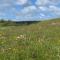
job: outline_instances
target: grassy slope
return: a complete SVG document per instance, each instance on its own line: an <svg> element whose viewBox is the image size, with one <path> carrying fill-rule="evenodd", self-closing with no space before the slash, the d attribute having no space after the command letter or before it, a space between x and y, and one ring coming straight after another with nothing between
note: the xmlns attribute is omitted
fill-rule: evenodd
<svg viewBox="0 0 60 60"><path fill-rule="evenodd" d="M23 26L25 25L21 26L8 26L0 27L0 60L60 60L60 20L50 20L52 21L48 21L40 22L36 24L32 24L27 26L28 25Z"/></svg>

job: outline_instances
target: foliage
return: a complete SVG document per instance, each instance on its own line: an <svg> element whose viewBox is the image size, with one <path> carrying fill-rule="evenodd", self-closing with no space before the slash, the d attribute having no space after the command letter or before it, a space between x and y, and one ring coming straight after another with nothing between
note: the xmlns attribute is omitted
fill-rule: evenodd
<svg viewBox="0 0 60 60"><path fill-rule="evenodd" d="M60 60L60 23L59 25L60 21L60 20L50 20L52 21L48 20L50 21L46 21L35 23L37 24L33 23L29 25L25 25L13 26L15 25L11 26L0 26L0 60ZM1 22L0 24L2 24Z"/></svg>
<svg viewBox="0 0 60 60"><path fill-rule="evenodd" d="M29 25L34 23L35 25L37 22L41 22L39 21L15 21L7 20L7 21L3 19L1 19L0 22L0 26L16 26L25 25Z"/></svg>

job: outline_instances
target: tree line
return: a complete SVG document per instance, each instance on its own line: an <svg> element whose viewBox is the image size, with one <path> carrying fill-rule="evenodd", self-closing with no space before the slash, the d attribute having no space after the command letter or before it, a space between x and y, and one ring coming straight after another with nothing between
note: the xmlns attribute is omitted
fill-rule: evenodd
<svg viewBox="0 0 60 60"><path fill-rule="evenodd" d="M1 19L0 22L0 26L14 26L25 25L29 25L34 23L34 24L40 21L17 21L7 20Z"/></svg>

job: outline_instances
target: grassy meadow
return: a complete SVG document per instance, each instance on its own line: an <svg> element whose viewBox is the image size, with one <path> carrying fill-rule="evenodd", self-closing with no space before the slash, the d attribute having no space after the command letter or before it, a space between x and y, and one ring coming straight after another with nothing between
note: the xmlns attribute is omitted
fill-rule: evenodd
<svg viewBox="0 0 60 60"><path fill-rule="evenodd" d="M24 25L20 25L18 26L12 25L13 26L8 25L10 26L6 26L2 25L5 23L1 22L0 25L0 60L60 60L60 19L54 19L56 20L43 21L35 23L34 23L27 25L28 24ZM4 24L6 25L6 23Z"/></svg>

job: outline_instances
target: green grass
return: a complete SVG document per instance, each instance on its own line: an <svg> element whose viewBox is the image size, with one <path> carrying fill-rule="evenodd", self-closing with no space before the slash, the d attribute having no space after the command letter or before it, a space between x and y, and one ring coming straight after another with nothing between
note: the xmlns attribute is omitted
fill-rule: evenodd
<svg viewBox="0 0 60 60"><path fill-rule="evenodd" d="M0 26L0 60L60 60L60 20L53 20L49 21L46 21L40 22L36 24L27 25L17 26Z"/></svg>

